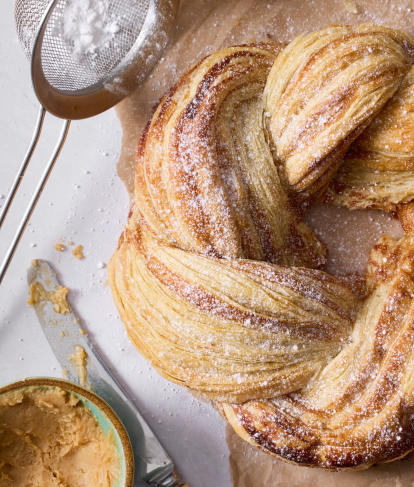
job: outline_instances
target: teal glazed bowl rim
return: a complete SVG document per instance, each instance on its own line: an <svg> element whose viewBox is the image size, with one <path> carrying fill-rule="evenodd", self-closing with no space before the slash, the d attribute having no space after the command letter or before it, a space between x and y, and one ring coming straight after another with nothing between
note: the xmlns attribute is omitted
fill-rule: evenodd
<svg viewBox="0 0 414 487"><path fill-rule="evenodd" d="M132 487L134 478L134 461L133 452L130 440L126 430L121 421L111 407L101 398L92 392L78 385L63 379L43 377L34 377L13 382L0 387L0 395L11 392L31 387L42 387L49 388L58 387L78 397L84 406L89 408L91 412L106 435L112 430L114 434L116 448L121 460L121 473L115 487Z"/></svg>

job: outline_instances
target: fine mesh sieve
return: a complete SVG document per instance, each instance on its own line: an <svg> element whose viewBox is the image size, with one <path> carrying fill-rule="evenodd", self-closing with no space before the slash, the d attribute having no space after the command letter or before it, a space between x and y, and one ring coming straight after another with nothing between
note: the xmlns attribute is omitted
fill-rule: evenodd
<svg viewBox="0 0 414 487"><path fill-rule="evenodd" d="M51 4L44 0L16 0L15 9L15 24L20 43L26 55L32 61L32 75L34 88L39 99L46 110L58 117L71 120L91 117L108 109L132 92L154 66L166 44L178 9L179 0L104 0L108 7L108 18L116 19L119 31L108 43L106 47L93 52L86 52L79 56L73 56L73 44L63 36L63 21L65 12L73 0L54 0Z"/></svg>
<svg viewBox="0 0 414 487"><path fill-rule="evenodd" d="M71 84L69 89L80 88L94 84L101 78L105 78L119 63L131 49L142 29L150 4L150 0L142 0L138 2L131 2L127 0L116 0L110 3L108 9L109 18L118 19L119 33L115 42L106 49L98 52L96 57L88 53L82 63L78 63L72 57L64 40L56 34L56 29L62 32L63 16L65 9L71 3L66 0L59 0L56 5L47 27L47 32L43 42L44 65L47 73L46 77L54 87L66 90L68 86L57 71L57 68L71 69ZM26 56L30 61L35 36L44 14L49 4L48 0L17 0L15 4L15 26L19 41ZM79 80L85 78L85 86L78 86ZM57 77L57 84L53 83ZM95 72L95 77L90 75ZM55 57L58 52L59 58ZM81 72L76 72L77 68Z"/></svg>
<svg viewBox="0 0 414 487"><path fill-rule="evenodd" d="M34 90L41 104L33 137L0 215L0 229L3 223L39 139L46 111L65 120L60 137L20 224L16 234L0 268L0 279L1 283L22 235L66 138L71 120L85 119L98 114L112 107L132 92L152 69L158 60L168 41L179 6L179 0L83 0L92 8L103 1L110 19L116 19L117 34L107 39L104 45L94 51L86 51L74 56L74 41L64 35L63 24L66 10L77 0L15 0L15 25L20 44L26 56L31 62L31 73Z"/></svg>
<svg viewBox="0 0 414 487"><path fill-rule="evenodd" d="M49 1L47 0L16 0L14 11L15 28L21 46L27 59L30 61L34 38L42 19L42 17L48 7Z"/></svg>

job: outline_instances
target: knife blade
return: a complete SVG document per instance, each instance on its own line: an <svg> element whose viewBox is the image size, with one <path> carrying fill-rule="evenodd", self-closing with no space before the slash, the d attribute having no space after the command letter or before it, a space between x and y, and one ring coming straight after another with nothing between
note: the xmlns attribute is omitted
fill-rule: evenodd
<svg viewBox="0 0 414 487"><path fill-rule="evenodd" d="M149 485L156 487L174 487L183 485L176 474L174 464L142 416L107 367L80 326L79 322L69 304L70 312L64 315L56 312L51 301L40 301L33 304L37 317L50 345L68 380L90 388L110 405L124 425L130 438L134 454L135 470L134 485L138 486ZM37 282L42 285L46 292L55 292L60 284L56 274L49 264L42 259L33 260L27 272L27 279L29 286ZM76 362L70 359L72 354L76 354L78 345L86 351L86 383L84 384Z"/></svg>

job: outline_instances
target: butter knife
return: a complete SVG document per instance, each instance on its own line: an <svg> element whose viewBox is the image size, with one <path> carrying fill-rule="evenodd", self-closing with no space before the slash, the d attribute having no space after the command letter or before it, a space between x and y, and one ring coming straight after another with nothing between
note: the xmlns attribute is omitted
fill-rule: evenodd
<svg viewBox="0 0 414 487"><path fill-rule="evenodd" d="M70 312L64 315L56 312L51 300L32 303L41 326L55 355L59 362L66 378L71 381L90 388L110 405L119 417L126 429L130 438L134 454L135 469L134 486L174 487L183 486L175 472L174 464L142 416L116 380L106 366L81 327L69 304ZM33 261L27 272L27 278L29 286L37 281L48 292L55 291L60 284L54 271L45 261L39 259ZM79 345L86 351L86 378L84 373L79 374L79 366L70 356L76 355Z"/></svg>

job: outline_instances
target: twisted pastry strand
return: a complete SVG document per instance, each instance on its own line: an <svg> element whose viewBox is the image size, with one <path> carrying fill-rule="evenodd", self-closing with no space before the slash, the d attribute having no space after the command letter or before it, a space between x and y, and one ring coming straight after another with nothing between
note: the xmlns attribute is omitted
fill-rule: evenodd
<svg viewBox="0 0 414 487"><path fill-rule="evenodd" d="M414 177L414 69L413 67L404 79L400 88L361 136L352 144L338 172L330 185L329 190L325 196L325 200L337 206L343 206L353 209L374 208L389 211L397 211L402 204L410 202L414 197L414 186L412 182Z"/></svg>
<svg viewBox="0 0 414 487"><path fill-rule="evenodd" d="M263 401L253 401L242 404L226 404L222 405L227 418L240 436L251 443L292 463L333 470L366 468L374 464L392 461L405 456L414 448L414 236L407 235L399 242L387 237L380 240L371 253L370 266L368 279L372 292L368 299L361 305L355 323L351 341L310 386L300 392Z"/></svg>
<svg viewBox="0 0 414 487"><path fill-rule="evenodd" d="M130 223L121 240L121 244L109 265L109 277L114 299L131 340L149 362L165 377L174 382L200 391L212 399L238 402L257 397L269 397L300 389L335 356L346 342L350 332L355 300L353 293L338 280L320 271L294 267L278 266L247 260L218 259L184 251L156 238L145 224Z"/></svg>
<svg viewBox="0 0 414 487"><path fill-rule="evenodd" d="M269 137L276 162L280 165L282 179L290 197L299 204L311 198L311 202L323 193L336 172L351 143L368 125L396 90L412 64L414 51L410 37L401 31L371 24L356 27L336 26L294 39L278 57L269 74L265 91L265 102L267 113Z"/></svg>
<svg viewBox="0 0 414 487"><path fill-rule="evenodd" d="M284 192L263 132L261 98L269 71L282 45L258 44L227 48L212 54L189 70L160 102L140 141L137 154L136 209L159 237L184 249L219 257L246 258L296 266L319 267L326 262L326 253L324 247L291 206Z"/></svg>

